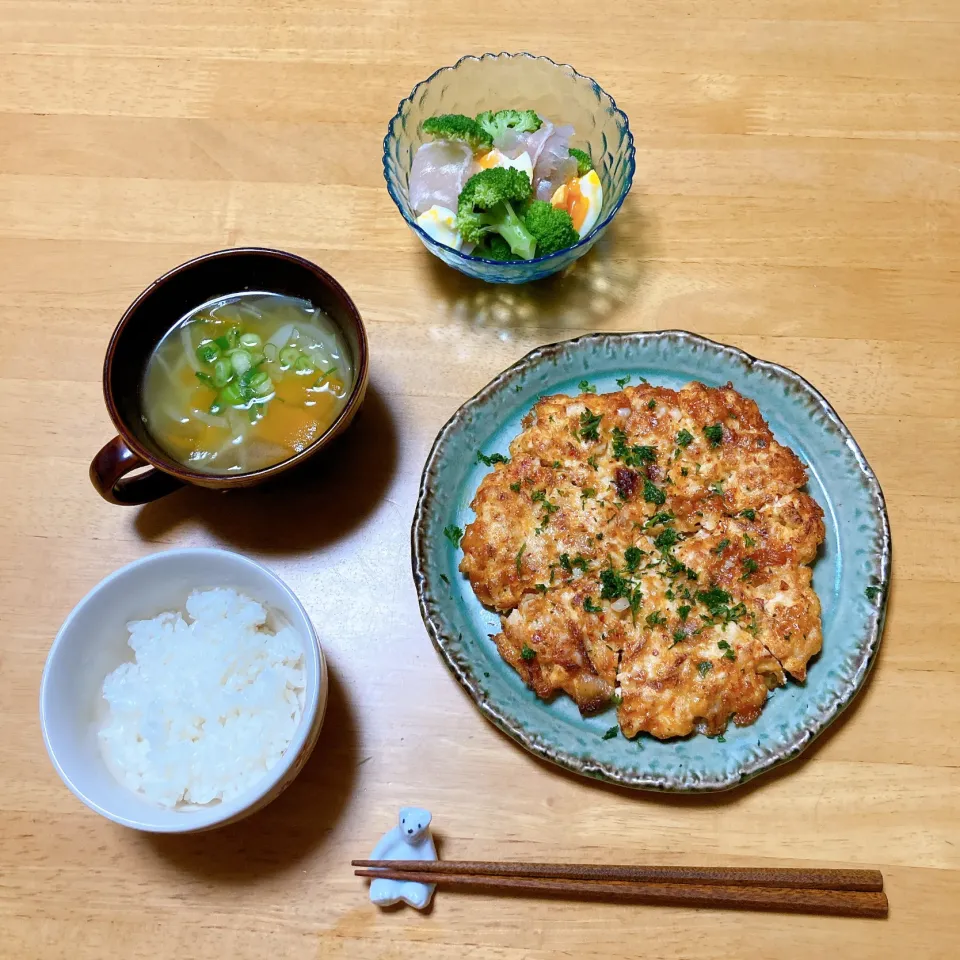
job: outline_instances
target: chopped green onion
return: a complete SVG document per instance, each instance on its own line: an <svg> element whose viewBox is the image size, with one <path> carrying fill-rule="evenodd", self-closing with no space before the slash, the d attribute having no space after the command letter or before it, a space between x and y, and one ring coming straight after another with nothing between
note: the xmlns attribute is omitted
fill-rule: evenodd
<svg viewBox="0 0 960 960"><path fill-rule="evenodd" d="M229 339L225 336L221 336L216 338L215 338L213 342L220 350L225 351L230 349L231 345Z"/></svg>
<svg viewBox="0 0 960 960"><path fill-rule="evenodd" d="M232 379L233 373L233 368L230 361L224 359L220 359L215 363L213 378L216 387L223 387Z"/></svg>
<svg viewBox="0 0 960 960"><path fill-rule="evenodd" d="M220 351L214 343L204 343L197 350L197 355L201 362L206 363L213 363L220 357Z"/></svg>
<svg viewBox="0 0 960 960"><path fill-rule="evenodd" d="M250 388L257 397L266 397L273 393L274 389L274 385L270 377L265 374L260 373L251 380L250 384Z"/></svg>
<svg viewBox="0 0 960 960"><path fill-rule="evenodd" d="M326 371L322 372L314 385L316 387L320 386L327 378L338 371L338 366L334 365Z"/></svg>
<svg viewBox="0 0 960 960"><path fill-rule="evenodd" d="M269 342L264 345L263 350L264 355L267 361L272 362L277 361L278 349L275 344Z"/></svg>
<svg viewBox="0 0 960 960"><path fill-rule="evenodd" d="M298 373L303 373L305 374L313 372L315 368L310 358L306 354L301 354L296 361L295 368Z"/></svg>
<svg viewBox="0 0 960 960"><path fill-rule="evenodd" d="M279 351L279 359L282 369L288 369L295 364L300 354L300 352L297 347L288 345Z"/></svg>
<svg viewBox="0 0 960 960"><path fill-rule="evenodd" d="M241 404L244 400L241 388L239 384L235 382L230 382L221 391L217 398L217 402L224 406L229 406Z"/></svg>
<svg viewBox="0 0 960 960"><path fill-rule="evenodd" d="M196 372L195 376L200 382L209 387L215 389L217 386L212 377L205 373L201 372Z"/></svg>
<svg viewBox="0 0 960 960"><path fill-rule="evenodd" d="M237 349L230 352L230 359L234 372L238 375L243 375L252 368L253 362L250 353L243 349Z"/></svg>
<svg viewBox="0 0 960 960"><path fill-rule="evenodd" d="M222 413L223 407L218 398L210 405L209 412L214 415Z"/></svg>
<svg viewBox="0 0 960 960"><path fill-rule="evenodd" d="M260 336L254 333L244 333L239 338L239 345L248 349L252 349L259 348L262 344L262 340Z"/></svg>

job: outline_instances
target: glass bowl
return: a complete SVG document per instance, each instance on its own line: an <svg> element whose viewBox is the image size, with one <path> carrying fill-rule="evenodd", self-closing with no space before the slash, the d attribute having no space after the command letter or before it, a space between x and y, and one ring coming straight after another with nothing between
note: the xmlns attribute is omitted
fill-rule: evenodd
<svg viewBox="0 0 960 960"><path fill-rule="evenodd" d="M571 66L529 54L489 53L479 57L465 56L452 66L442 68L420 83L399 105L384 140L383 168L388 190L403 217L431 253L464 274L493 283L524 283L557 273L585 254L606 230L631 188L635 167L635 148L627 117L597 82L576 72ZM575 245L550 255L526 261L502 262L467 255L435 241L415 223L416 215L409 201L408 183L414 155L424 140L419 130L423 120L436 114L459 113L474 115L486 109L530 108L558 123L574 125L574 146L588 147L603 186L603 204L598 225Z"/></svg>

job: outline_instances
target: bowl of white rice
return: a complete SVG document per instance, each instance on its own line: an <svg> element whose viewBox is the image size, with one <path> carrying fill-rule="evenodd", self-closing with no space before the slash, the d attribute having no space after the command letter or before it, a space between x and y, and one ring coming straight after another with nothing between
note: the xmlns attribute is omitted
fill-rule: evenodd
<svg viewBox="0 0 960 960"><path fill-rule="evenodd" d="M194 832L234 822L268 804L295 778L316 744L326 707L328 679L318 637L306 611L289 587L266 567L236 553L200 547L157 553L125 566L103 580L70 613L51 646L41 682L40 713L44 741L54 766L68 788L90 808L121 825L152 832Z"/></svg>

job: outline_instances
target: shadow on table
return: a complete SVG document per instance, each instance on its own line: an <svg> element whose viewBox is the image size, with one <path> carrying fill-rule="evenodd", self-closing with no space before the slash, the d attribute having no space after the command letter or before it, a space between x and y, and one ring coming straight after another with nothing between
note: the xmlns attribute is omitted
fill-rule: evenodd
<svg viewBox="0 0 960 960"><path fill-rule="evenodd" d="M292 473L260 488L219 493L191 486L141 508L134 522L139 535L147 541L165 540L179 525L198 520L221 540L238 548L276 554L312 551L340 539L361 523L379 505L395 473L399 451L394 419L382 395L371 384L360 412L351 428L329 448Z"/></svg>
<svg viewBox="0 0 960 960"><path fill-rule="evenodd" d="M652 244L652 224L642 213L639 199L635 197L626 202L617 216L592 250L561 273L531 283L519 285L485 283L460 273L433 256L427 256L427 277L446 308L449 320L467 325L506 331L549 326L561 330L602 328L632 298L643 279Z"/></svg>
<svg viewBox="0 0 960 960"><path fill-rule="evenodd" d="M245 884L255 882L259 877L287 869L312 854L332 831L350 799L359 766L357 728L343 689L335 673L329 670L329 692L325 720L314 752L292 784L271 804L244 820L229 826L203 833L174 835L143 834L143 841L156 855L201 878L220 883Z"/></svg>

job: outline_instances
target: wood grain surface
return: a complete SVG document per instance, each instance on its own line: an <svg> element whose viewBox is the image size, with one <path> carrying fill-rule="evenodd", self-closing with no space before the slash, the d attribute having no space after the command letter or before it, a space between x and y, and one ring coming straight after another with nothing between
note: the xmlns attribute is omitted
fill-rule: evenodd
<svg viewBox="0 0 960 960"><path fill-rule="evenodd" d="M960 378L960 7L955 0L648 0L518 6L515 2L263 0L0 0L0 477L4 507L0 519L0 957L21 960L344 958L368 960L694 958L698 960L952 958L960 955L956 905L960 896ZM802 759L729 795L687 798L632 793L579 780L526 755L482 719L435 655L420 621L409 569L409 529L422 462L439 427L464 399L535 345L593 330L638 330L683 326L795 368L829 398L862 445L886 492L894 538L894 577L886 632L875 673L859 701ZM199 543L229 546L268 562L300 595L319 629L332 672L331 703L316 753L287 794L248 822L194 838L140 836L102 820L69 795L44 756L36 704L43 660L60 622L86 590L119 565L150 552ZM107 338L129 300L167 268L204 251L244 243L282 246L321 263L349 289L367 322L373 356L370 401L338 458L283 488L227 497L191 490L139 510L102 503L86 479L89 459L113 433L101 399L100 370ZM497 289L466 280L430 257L400 219L381 182L381 138L398 102L422 77L464 53L504 49L541 52L597 78L629 115L638 144L636 187L608 235L569 275L527 289ZM891 918L880 921L519 899L440 891L430 914L376 911L350 867L411 802L430 808L445 858L748 866L877 867L884 871Z"/></svg>

